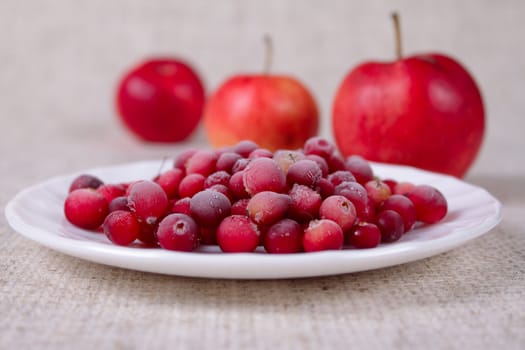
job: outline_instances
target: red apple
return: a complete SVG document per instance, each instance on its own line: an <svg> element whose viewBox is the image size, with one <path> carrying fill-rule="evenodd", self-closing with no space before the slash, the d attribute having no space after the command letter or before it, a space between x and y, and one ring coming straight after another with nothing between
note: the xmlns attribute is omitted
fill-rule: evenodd
<svg viewBox="0 0 525 350"><path fill-rule="evenodd" d="M370 160L391 163L404 164L461 177L466 173L479 151L484 134L485 120L482 98L475 81L462 65L455 60L442 54L430 53L401 58L398 17L394 15L398 44L398 59L393 62L367 62L356 67L345 77L337 92L333 105L333 127L336 143L344 155L358 154Z"/></svg>
<svg viewBox="0 0 525 350"><path fill-rule="evenodd" d="M288 76L265 74L247 74L232 77L220 86L207 103L204 115L204 125L210 143L216 147L227 146L235 144L240 140L251 139L262 147L273 151L277 149L293 149L300 148L308 138L317 134L319 119L317 105L308 89L301 83L292 77Z"/></svg>
<svg viewBox="0 0 525 350"><path fill-rule="evenodd" d="M126 126L135 134L146 141L165 142L175 142L184 140L191 134L201 119L205 101L205 92L199 76L188 64L177 59L169 58L160 58L148 60L132 69L122 78L118 87L116 98L116 103L119 115Z"/></svg>

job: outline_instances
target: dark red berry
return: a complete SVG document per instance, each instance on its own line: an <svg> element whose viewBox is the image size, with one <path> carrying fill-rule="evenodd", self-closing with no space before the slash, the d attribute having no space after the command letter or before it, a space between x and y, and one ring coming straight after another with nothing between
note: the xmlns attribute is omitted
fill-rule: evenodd
<svg viewBox="0 0 525 350"><path fill-rule="evenodd" d="M83 188L72 191L67 197L64 204L64 212L67 220L76 226L85 229L93 230L101 226L108 213L108 204L104 196L92 189L88 188Z"/></svg>
<svg viewBox="0 0 525 350"><path fill-rule="evenodd" d="M365 222L361 222L349 231L346 237L347 242L356 248L360 249L377 247L381 241L381 233L379 229L375 224Z"/></svg>
<svg viewBox="0 0 525 350"><path fill-rule="evenodd" d="M379 229L381 233L381 241L387 243L396 241L400 239L404 232L404 225L402 217L396 212L392 210L384 210L377 214L376 220L376 224Z"/></svg>
<svg viewBox="0 0 525 350"><path fill-rule="evenodd" d="M231 204L229 199L223 194L215 191L205 190L194 195L190 201L190 212L192 217L194 218L198 225L208 227L216 227L226 216L230 215L231 209Z"/></svg>
<svg viewBox="0 0 525 350"><path fill-rule="evenodd" d="M125 246L129 245L137 239L139 232L139 224L135 217L128 211L114 211L107 216L103 224L104 233L114 244Z"/></svg>
<svg viewBox="0 0 525 350"><path fill-rule="evenodd" d="M150 181L143 181L134 184L131 186L130 193L128 197L128 205L131 211L140 222L145 222L149 224L154 224L165 215L168 209L168 199L166 194L162 188L157 183Z"/></svg>
<svg viewBox="0 0 525 350"><path fill-rule="evenodd" d="M440 221L447 214L448 206L446 199L441 192L432 186L424 185L418 185L413 188L411 192L407 194L408 198L412 201L416 209L417 220L430 224Z"/></svg>
<svg viewBox="0 0 525 350"><path fill-rule="evenodd" d="M300 225L296 221L289 219L282 219L268 228L264 234L263 241L265 250L269 253L275 254L290 253L295 253L302 250L302 230Z"/></svg>
<svg viewBox="0 0 525 350"><path fill-rule="evenodd" d="M191 217L187 215L178 213L167 215L160 223L157 232L157 236L160 246L165 249L177 251L187 251L185 252L193 251L198 246L199 232L199 227Z"/></svg>
<svg viewBox="0 0 525 350"><path fill-rule="evenodd" d="M321 219L329 219L337 223L341 227L343 231L347 231L353 226L355 222L357 217L355 208L351 201L343 196L335 195L324 199L320 207L319 211L319 215Z"/></svg>
<svg viewBox="0 0 525 350"><path fill-rule="evenodd" d="M99 178L98 178L92 175L86 174L82 174L84 175L80 175L73 180L69 188L69 193L77 189L87 188L96 189L104 184L103 183Z"/></svg>

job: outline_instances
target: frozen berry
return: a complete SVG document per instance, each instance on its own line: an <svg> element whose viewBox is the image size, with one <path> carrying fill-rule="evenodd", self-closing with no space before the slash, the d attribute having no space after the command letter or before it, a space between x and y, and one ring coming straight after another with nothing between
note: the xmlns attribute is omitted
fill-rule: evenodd
<svg viewBox="0 0 525 350"><path fill-rule="evenodd" d="M273 157L273 153L267 149L263 148L258 148L251 152L248 157L249 159L253 159L261 157L271 158Z"/></svg>
<svg viewBox="0 0 525 350"><path fill-rule="evenodd" d="M356 179L352 173L348 171L344 170L338 170L328 175L327 178L334 186L336 186L344 182L354 182L357 180Z"/></svg>
<svg viewBox="0 0 525 350"><path fill-rule="evenodd" d="M375 214L374 204L368 196L366 189L363 186L356 182L344 182L335 187L334 192L335 195L341 195L347 198L354 204L358 218L365 221L369 221L372 220Z"/></svg>
<svg viewBox="0 0 525 350"><path fill-rule="evenodd" d="M109 203L109 212L112 212L117 210L121 210L130 211L130 210L128 206L128 198L124 196L120 196L115 198Z"/></svg>
<svg viewBox="0 0 525 350"><path fill-rule="evenodd" d="M273 224L285 216L291 204L291 199L288 195L267 191L256 193L249 201L247 207L248 214L254 223L265 226Z"/></svg>
<svg viewBox="0 0 525 350"><path fill-rule="evenodd" d="M293 164L301 160L305 159L305 155L299 151L287 150L277 150L274 154L273 158L278 165L280 167L284 174L287 174L289 167Z"/></svg>
<svg viewBox="0 0 525 350"><path fill-rule="evenodd" d="M305 252L309 252L327 250L338 250L342 249L344 242L344 237L342 229L338 224L331 220L325 219L314 220L309 223L308 227L304 230L303 241L303 247Z"/></svg>
<svg viewBox="0 0 525 350"><path fill-rule="evenodd" d="M64 204L64 213L69 222L81 228L88 229L95 229L100 227L108 213L108 204L104 196L92 189L87 188L83 188L72 191L67 197Z"/></svg>
<svg viewBox="0 0 525 350"><path fill-rule="evenodd" d="M163 189L157 184L151 181L142 181L132 185L128 199L128 206L138 220L150 224L156 223L161 218L165 215L168 209L168 199Z"/></svg>
<svg viewBox="0 0 525 350"><path fill-rule="evenodd" d="M195 153L187 160L186 165L186 174L200 174L206 177L216 171L216 164L218 157L215 151L207 150L200 150Z"/></svg>
<svg viewBox="0 0 525 350"><path fill-rule="evenodd" d="M227 186L229 183L230 175L228 172L224 171L218 171L209 175L204 182L204 187L205 189L209 188L214 185L219 184Z"/></svg>
<svg viewBox="0 0 525 350"><path fill-rule="evenodd" d="M238 200L232 204L231 211L231 215L248 215L247 212L247 207L250 200L249 198L244 198Z"/></svg>
<svg viewBox="0 0 525 350"><path fill-rule="evenodd" d="M239 215L233 215L225 218L218 227L216 235L218 244L223 252L250 252L254 251L259 243L259 239L260 233L257 227L247 216Z"/></svg>
<svg viewBox="0 0 525 350"><path fill-rule="evenodd" d="M317 218L322 201L320 194L307 186L295 184L292 188L289 193L291 199L291 203L289 211L289 217L295 220L302 222L311 220Z"/></svg>
<svg viewBox="0 0 525 350"><path fill-rule="evenodd" d="M345 169L351 172L355 177L357 182L363 185L374 178L373 171L369 163L365 159L358 155L352 155L347 158L345 162Z"/></svg>
<svg viewBox="0 0 525 350"><path fill-rule="evenodd" d="M135 217L128 211L114 211L107 216L103 224L104 233L114 244L125 246L129 245L137 239L139 232L139 224Z"/></svg>
<svg viewBox="0 0 525 350"><path fill-rule="evenodd" d="M315 136L308 139L303 146L305 155L312 154L318 155L326 159L335 152L335 146L327 140L319 136Z"/></svg>
<svg viewBox="0 0 525 350"><path fill-rule="evenodd" d="M317 155L313 154L310 154L306 156L305 159L311 160L316 162L320 168L322 172L322 176L325 177L327 176L329 172L328 165L325 159Z"/></svg>
<svg viewBox="0 0 525 350"><path fill-rule="evenodd" d="M96 189L96 191L103 195L108 203L111 203L112 200L117 197L124 196L126 191L126 189L124 185L120 184L104 184L102 185Z"/></svg>
<svg viewBox="0 0 525 350"><path fill-rule="evenodd" d="M180 251L187 251L185 252L193 251L198 246L199 230L198 226L190 216L178 213L167 215L160 223L157 232L157 237L161 247L169 250Z"/></svg>
<svg viewBox="0 0 525 350"><path fill-rule="evenodd" d="M247 192L251 195L264 191L283 192L286 187L286 182L284 174L277 164L273 159L265 158L256 158L250 162L243 172L243 182Z"/></svg>
<svg viewBox="0 0 525 350"><path fill-rule="evenodd" d="M189 174L182 179L179 185L178 191L181 198L187 197L191 197L195 194L203 190L204 188L204 183L206 178L200 174Z"/></svg>
<svg viewBox="0 0 525 350"><path fill-rule="evenodd" d="M260 147L253 141L247 140L242 140L233 146L233 152L235 152L241 155L242 157L247 158L249 155L251 153Z"/></svg>
<svg viewBox="0 0 525 350"><path fill-rule="evenodd" d="M410 193L415 187L415 186L413 183L409 182L399 182L395 185L393 193L395 194L406 195Z"/></svg>
<svg viewBox="0 0 525 350"><path fill-rule="evenodd" d="M326 158L326 160L328 165L329 173L335 172L336 171L345 170L345 163L344 159L339 153L335 152Z"/></svg>
<svg viewBox="0 0 525 350"><path fill-rule="evenodd" d="M302 250L302 230L300 225L296 221L289 219L282 219L268 228L264 234L263 242L265 250L269 253L295 253Z"/></svg>
<svg viewBox="0 0 525 350"><path fill-rule="evenodd" d="M70 193L77 189L87 188L96 189L104 184L103 183L99 178L98 178L92 175L86 174L82 174L84 175L80 175L73 180L69 188Z"/></svg>
<svg viewBox="0 0 525 350"><path fill-rule="evenodd" d="M186 171L186 164L189 158L190 158L199 150L192 148L185 150L180 153L175 157L174 164L174 168L177 168L181 170L185 173Z"/></svg>
<svg viewBox="0 0 525 350"><path fill-rule="evenodd" d="M343 196L333 195L323 200L319 210L319 214L320 218L325 219L329 219L337 223L341 227L343 231L349 230L354 224L356 220L356 211L354 206L350 200Z"/></svg>
<svg viewBox="0 0 525 350"><path fill-rule="evenodd" d="M192 217L196 220L197 224L208 227L216 227L226 216L230 215L231 209L231 204L229 199L223 194L215 191L205 190L194 195L190 200L190 212Z"/></svg>
<svg viewBox="0 0 525 350"><path fill-rule="evenodd" d="M391 193L389 186L380 180L371 180L365 184L365 188L367 192L369 197L374 203L377 206L390 197Z"/></svg>
<svg viewBox="0 0 525 350"><path fill-rule="evenodd" d="M286 177L287 183L290 187L296 184L304 185L310 187L314 188L318 183L322 177L322 171L318 164L314 161L305 159L297 162L291 165L288 170Z"/></svg>
<svg viewBox="0 0 525 350"><path fill-rule="evenodd" d="M228 186L232 194L237 198L247 198L250 196L249 195L244 185L244 179L243 181L244 174L241 170L240 172L234 173L230 178Z"/></svg>
<svg viewBox="0 0 525 350"><path fill-rule="evenodd" d="M159 175L155 182L160 185L165 192L168 198L172 199L178 197L178 190L180 183L184 177L184 172L180 169L174 168L166 171Z"/></svg>
<svg viewBox="0 0 525 350"><path fill-rule="evenodd" d="M242 158L238 153L230 152L223 152L218 158L216 164L216 170L219 171L225 171L229 173L233 173L232 169L236 161Z"/></svg>
<svg viewBox="0 0 525 350"><path fill-rule="evenodd" d="M171 209L171 213L179 213L183 214L190 215L190 198L188 197L184 197L174 202Z"/></svg>

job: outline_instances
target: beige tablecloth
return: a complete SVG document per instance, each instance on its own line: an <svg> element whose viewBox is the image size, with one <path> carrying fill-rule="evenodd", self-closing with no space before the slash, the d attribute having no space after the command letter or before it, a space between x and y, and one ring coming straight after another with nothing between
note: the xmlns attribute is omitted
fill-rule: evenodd
<svg viewBox="0 0 525 350"><path fill-rule="evenodd" d="M372 271L320 278L262 281L214 280L158 275L99 265L54 252L18 235L0 215L0 349L135 349L188 348L289 349L358 348L525 349L525 172L523 130L525 65L523 2L456 1L428 2L397 1L394 7L402 12L406 52L433 50L451 53L464 61L480 83L486 102L488 125L484 148L465 180L485 188L504 203L504 219L500 225L487 234L452 251L412 263ZM394 56L389 14L394 4L383 0L366 6L361 2L331 1L324 5L316 2L247 1L212 2L162 1L21 2L9 0L0 2L0 177L0 209L19 191L46 178L91 167L174 155L178 146L144 145L125 132L114 116L111 101L115 83L124 69L141 58L156 53L175 53L191 59L203 74L210 92L226 77L240 71L257 71L262 64L261 32L271 32L276 42L275 70L300 76L318 97L323 117L322 134L331 138L329 115L333 92L345 72L359 61L375 58L387 60ZM206 142L200 129L189 142L202 145Z"/></svg>

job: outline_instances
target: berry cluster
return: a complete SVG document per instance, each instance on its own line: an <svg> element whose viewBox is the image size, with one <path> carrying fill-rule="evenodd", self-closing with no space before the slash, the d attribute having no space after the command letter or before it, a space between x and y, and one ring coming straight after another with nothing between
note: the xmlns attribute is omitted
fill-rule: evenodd
<svg viewBox="0 0 525 350"><path fill-rule="evenodd" d="M380 243L394 242L420 222L426 224L436 223L447 214L447 201L437 189L429 186L376 178L368 162L359 156L341 157L332 144L320 136L308 139L301 150L279 150L273 153L250 141L243 141L232 147L214 151L190 149L178 155L173 167L151 180L141 180L125 184L104 184L94 176L82 175L74 179L64 205L65 216L73 224L84 229L95 230L101 226L109 239L117 245L129 245L137 239L145 244L180 251L192 251L200 244L218 244L223 252L252 252L261 244L268 253L289 253L341 249L345 244L357 248L374 248Z"/></svg>

